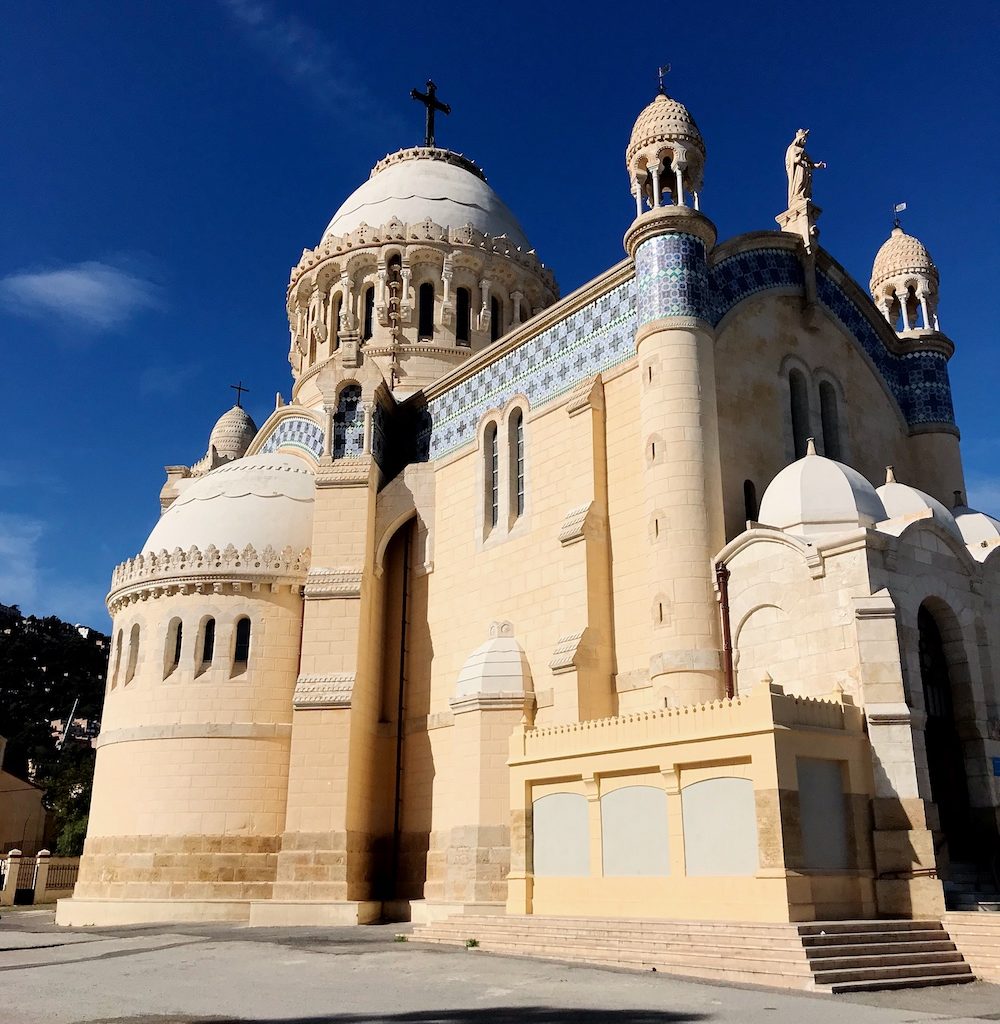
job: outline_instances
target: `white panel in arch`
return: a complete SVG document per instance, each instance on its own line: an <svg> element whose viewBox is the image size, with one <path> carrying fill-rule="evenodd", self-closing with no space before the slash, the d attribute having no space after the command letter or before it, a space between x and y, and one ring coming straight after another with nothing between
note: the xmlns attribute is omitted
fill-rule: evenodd
<svg viewBox="0 0 1000 1024"><path fill-rule="evenodd" d="M758 848L755 803L752 781L746 779L727 777L701 781L684 787L681 792L686 872L687 876L737 876L754 875L758 867Z"/></svg>
<svg viewBox="0 0 1000 1024"><path fill-rule="evenodd" d="M534 801L532 807L533 837L533 872L534 876L577 877L589 875L589 847L588 802L584 796L571 793L554 793Z"/></svg>
<svg viewBox="0 0 1000 1024"><path fill-rule="evenodd" d="M610 792L601 797L603 872L605 877L626 876L665 876L669 874L667 798L664 789L648 786L628 786Z"/></svg>

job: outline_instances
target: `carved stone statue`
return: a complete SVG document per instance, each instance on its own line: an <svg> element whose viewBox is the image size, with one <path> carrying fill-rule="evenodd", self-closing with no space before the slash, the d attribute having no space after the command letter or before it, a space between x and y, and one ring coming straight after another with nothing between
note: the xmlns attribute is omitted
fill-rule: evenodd
<svg viewBox="0 0 1000 1024"><path fill-rule="evenodd" d="M788 205L789 209L798 202L812 199L812 173L814 169L822 169L827 166L825 162L811 160L805 149L806 140L809 133L809 129L799 129L786 151L785 166L788 179Z"/></svg>

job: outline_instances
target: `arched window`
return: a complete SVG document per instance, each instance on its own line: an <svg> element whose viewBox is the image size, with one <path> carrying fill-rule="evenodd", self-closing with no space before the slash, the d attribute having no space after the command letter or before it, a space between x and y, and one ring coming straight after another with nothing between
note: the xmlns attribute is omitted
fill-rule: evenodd
<svg viewBox="0 0 1000 1024"><path fill-rule="evenodd" d="M456 293L456 343L460 345L469 346L471 342L471 294L468 288L459 287Z"/></svg>
<svg viewBox="0 0 1000 1024"><path fill-rule="evenodd" d="M364 415L361 401L362 393L359 385L351 384L341 390L335 415L332 454L334 459L360 457L364 451Z"/></svg>
<svg viewBox="0 0 1000 1024"><path fill-rule="evenodd" d="M237 620L235 633L232 676L240 675L247 670L249 656L251 635L251 620L245 616Z"/></svg>
<svg viewBox="0 0 1000 1024"><path fill-rule="evenodd" d="M331 348L331 352L336 350L339 346L340 317L342 306L342 297L339 293L331 302L330 309L329 334Z"/></svg>
<svg viewBox="0 0 1000 1024"><path fill-rule="evenodd" d="M745 515L746 521L756 522L759 512L756 489L755 485L752 480L748 479L744 481L743 489L744 493Z"/></svg>
<svg viewBox="0 0 1000 1024"><path fill-rule="evenodd" d="M210 617L205 620L202 627L200 662L199 673L204 672L211 666L214 656L216 625L215 619Z"/></svg>
<svg viewBox="0 0 1000 1024"><path fill-rule="evenodd" d="M511 521L523 514L525 505L525 452L523 411L517 407L511 414L508 424L509 478Z"/></svg>
<svg viewBox="0 0 1000 1024"><path fill-rule="evenodd" d="M805 457L810 428L809 400L806 381L802 372L797 369L792 369L788 376L789 386L791 419L794 448L795 459Z"/></svg>
<svg viewBox="0 0 1000 1024"><path fill-rule="evenodd" d="M113 666L110 676L110 689L114 689L117 685L118 681L118 676L121 663L123 635L123 630L119 629L117 636Z"/></svg>
<svg viewBox="0 0 1000 1024"><path fill-rule="evenodd" d="M836 391L833 385L828 381L822 381L819 386L820 409L825 457L843 462L840 439L839 414Z"/></svg>
<svg viewBox="0 0 1000 1024"><path fill-rule="evenodd" d="M490 301L491 315L491 341L496 341L503 335L503 325L502 321L503 313L503 305L501 301L497 296L493 296Z"/></svg>
<svg viewBox="0 0 1000 1024"><path fill-rule="evenodd" d="M134 624L131 629L128 650L128 655L124 685L128 685L134 678L136 672L139 652L140 628L138 624Z"/></svg>
<svg viewBox="0 0 1000 1024"><path fill-rule="evenodd" d="M178 667L180 660L183 636L182 621L178 618L173 618L168 626L164 654L164 679L170 676Z"/></svg>
<svg viewBox="0 0 1000 1024"><path fill-rule="evenodd" d="M374 286L369 286L364 290L363 303L363 329L362 340L366 341L371 339L373 335L374 320L375 291Z"/></svg>
<svg viewBox="0 0 1000 1024"><path fill-rule="evenodd" d="M316 336L312 327L309 327L308 361L310 365L314 364L316 360L317 349Z"/></svg>
<svg viewBox="0 0 1000 1024"><path fill-rule="evenodd" d="M432 283L426 282L420 285L418 295L419 304L418 323L418 340L429 340L433 338L434 330L434 313L435 289Z"/></svg>
<svg viewBox="0 0 1000 1024"><path fill-rule="evenodd" d="M497 424L491 423L486 427L484 452L485 456L484 463L485 479L486 517L487 531L497 526L499 519L499 457Z"/></svg>

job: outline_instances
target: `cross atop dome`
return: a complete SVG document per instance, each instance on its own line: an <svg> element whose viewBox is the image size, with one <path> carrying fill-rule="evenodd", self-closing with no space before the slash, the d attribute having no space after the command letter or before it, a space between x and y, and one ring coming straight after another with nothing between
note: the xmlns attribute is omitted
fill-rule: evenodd
<svg viewBox="0 0 1000 1024"><path fill-rule="evenodd" d="M426 83L426 94L415 88L411 90L411 98L425 104L425 132L424 147L435 147L435 112L439 111L450 116L451 109L449 105L438 100L436 96L436 84L429 78Z"/></svg>

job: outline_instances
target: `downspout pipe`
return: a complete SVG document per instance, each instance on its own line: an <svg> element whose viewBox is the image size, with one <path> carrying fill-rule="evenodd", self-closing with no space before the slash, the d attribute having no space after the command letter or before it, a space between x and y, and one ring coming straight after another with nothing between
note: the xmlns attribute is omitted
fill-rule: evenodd
<svg viewBox="0 0 1000 1024"><path fill-rule="evenodd" d="M718 562L715 566L716 584L719 595L723 649L723 666L727 699L733 699L735 692L735 684L728 584L731 574L724 562Z"/></svg>

